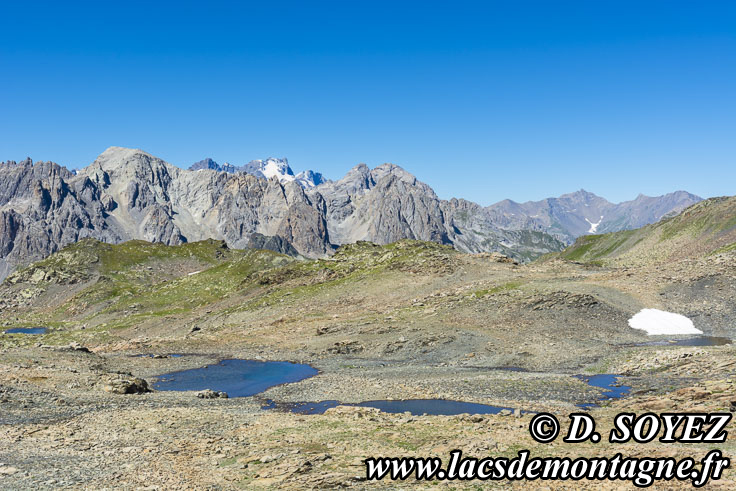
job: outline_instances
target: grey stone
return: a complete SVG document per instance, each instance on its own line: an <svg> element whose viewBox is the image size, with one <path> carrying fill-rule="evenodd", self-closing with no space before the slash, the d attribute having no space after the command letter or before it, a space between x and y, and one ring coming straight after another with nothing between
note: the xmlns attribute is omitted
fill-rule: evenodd
<svg viewBox="0 0 736 491"><path fill-rule="evenodd" d="M131 379L114 379L109 381L104 387L105 391L116 394L138 394L152 392L148 384L144 379L138 378L133 378Z"/></svg>
<svg viewBox="0 0 736 491"><path fill-rule="evenodd" d="M206 389L197 393L196 395L198 398L205 399L228 398L228 393L220 391L215 391L210 389Z"/></svg>

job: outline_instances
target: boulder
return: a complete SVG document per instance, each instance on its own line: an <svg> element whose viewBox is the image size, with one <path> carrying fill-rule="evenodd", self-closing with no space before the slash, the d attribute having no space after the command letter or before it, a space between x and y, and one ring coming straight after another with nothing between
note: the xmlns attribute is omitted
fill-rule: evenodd
<svg viewBox="0 0 736 491"><path fill-rule="evenodd" d="M227 398L229 397L227 393L222 391L215 391L210 389L206 389L197 393L196 395L198 398L205 399Z"/></svg>
<svg viewBox="0 0 736 491"><path fill-rule="evenodd" d="M114 379L109 381L104 387L105 391L116 394L137 394L151 392L148 383L144 379L138 378L133 378L127 379Z"/></svg>

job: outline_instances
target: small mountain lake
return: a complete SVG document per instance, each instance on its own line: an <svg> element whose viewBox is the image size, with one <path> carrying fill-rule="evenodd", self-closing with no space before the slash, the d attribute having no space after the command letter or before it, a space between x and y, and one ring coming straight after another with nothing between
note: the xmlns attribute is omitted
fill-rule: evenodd
<svg viewBox="0 0 736 491"><path fill-rule="evenodd" d="M334 400L315 402L285 403L278 404L269 400L261 409L277 409L299 414L311 415L316 414L323 414L326 410L341 405L346 406L375 408L388 413L403 413L408 412L416 416L425 414L430 415L487 414L497 414L503 410L513 411L513 409L502 407L461 401L438 399L411 399L407 400L377 400L358 403L344 403Z"/></svg>
<svg viewBox="0 0 736 491"><path fill-rule="evenodd" d="M701 336L682 339L675 339L651 341L636 344L636 346L720 346L732 344L732 339L725 337Z"/></svg>
<svg viewBox="0 0 736 491"><path fill-rule="evenodd" d="M578 407L585 409L599 406L600 402L607 400L621 398L628 394L631 387L618 384L619 375L611 374L598 374L590 376L578 375L577 378L586 382L591 386L600 388L604 390L603 396L597 402L578 404Z"/></svg>
<svg viewBox="0 0 736 491"><path fill-rule="evenodd" d="M234 359L228 359L215 364L199 368L179 371L160 375L153 385L154 389L162 391L199 391L207 389L225 392L231 397L246 397L255 395L277 385L297 382L319 374L318 370L306 364L283 362ZM498 414L504 410L514 411L510 408L462 401L441 399L409 399L405 400L374 400L357 403L345 403L335 400L329 400L312 402L280 403L267 399L261 409L273 409L302 414L322 414L328 409L342 405L360 407L372 407L388 413L409 413L416 415ZM589 376L580 375L575 376L592 386L604 389L605 393L595 402L580 404L581 408L589 408L597 406L600 402L625 396L631 387L618 385L618 375L610 374L600 374Z"/></svg>
<svg viewBox="0 0 736 491"><path fill-rule="evenodd" d="M388 413L403 413L408 412L414 415L442 415L475 414L497 414L504 410L513 411L513 408L452 400L438 399L410 399L406 400L380 400L366 401L359 403L342 403L336 400L331 400L315 402L277 403L268 399L261 409L277 409L299 414L323 414L326 410L341 405L359 407L372 407ZM595 402L579 404L579 408L588 409L599 406L600 402L607 400L620 398L627 395L631 387L618 384L619 375L611 374L600 374L589 376L579 375L575 377L584 381L590 385L604 390L603 396Z"/></svg>
<svg viewBox="0 0 736 491"><path fill-rule="evenodd" d="M230 359L216 364L203 367L164 374L153 384L154 389L164 391L198 391L208 389L227 392L230 397L245 397L254 395L280 384L297 382L316 375L319 371L308 365L289 362L282 362ZM389 413L400 413L409 412L415 415L428 414L432 415L479 414L496 414L505 409L513 410L509 408L466 402L440 399L415 399L411 400L383 400L367 401L355 404L345 404L338 401L305 402L279 404L268 400L262 409L278 409L301 414L323 414L327 409L341 405L347 405L365 407L373 407Z"/></svg>
<svg viewBox="0 0 736 491"><path fill-rule="evenodd" d="M172 353L170 354L142 354L130 355L131 357L138 358L180 358L186 355L182 354L176 354Z"/></svg>
<svg viewBox="0 0 736 491"><path fill-rule="evenodd" d="M31 328L14 328L3 331L7 334L31 334L35 335L47 333L47 328L41 327L35 327Z"/></svg>
<svg viewBox="0 0 736 491"><path fill-rule="evenodd" d="M164 391L198 391L208 389L227 392L230 397L247 397L264 391L269 388L282 384L297 382L316 375L318 370L308 365L289 362L263 361L235 359L228 359L215 364L199 368L173 372L161 375L153 385L154 389Z"/></svg>

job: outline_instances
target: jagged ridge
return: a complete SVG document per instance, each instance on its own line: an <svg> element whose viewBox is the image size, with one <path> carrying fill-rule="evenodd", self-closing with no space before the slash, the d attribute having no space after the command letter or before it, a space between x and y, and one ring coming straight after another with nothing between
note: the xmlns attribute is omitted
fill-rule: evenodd
<svg viewBox="0 0 736 491"><path fill-rule="evenodd" d="M589 193L581 192L545 201L543 205L506 202L485 208L464 200L440 200L431 188L397 165L385 164L370 170L364 163L353 168L341 180L307 186L294 175L284 158L250 162L245 172L217 172L225 168L208 158L194 165L202 170L194 172L181 169L140 150L110 147L89 166L75 174L54 163L10 162L0 165L0 279L19 266L44 257L66 245L90 236L108 244L138 239L172 245L212 238L224 241L232 248L265 247L296 256L323 257L333 253L335 246L365 240L385 245L402 239L415 239L447 244L466 252L501 252L520 260L529 260L552 251L558 251L580 234L580 224L591 219L588 215L574 215L564 210L581 200L597 213L604 208L638 209L632 204L613 205ZM647 213L620 212L630 220L615 222L621 228L677 210L695 197L686 193L659 198L640 198L647 202ZM528 214L542 207L546 211L535 217Z"/></svg>

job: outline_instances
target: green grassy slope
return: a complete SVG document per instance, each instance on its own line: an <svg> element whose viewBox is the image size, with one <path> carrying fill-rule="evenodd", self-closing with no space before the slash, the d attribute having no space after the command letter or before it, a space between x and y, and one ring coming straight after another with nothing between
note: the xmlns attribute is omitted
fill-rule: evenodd
<svg viewBox="0 0 736 491"><path fill-rule="evenodd" d="M313 294L324 288L359 287L362 280L398 273L441 274L453 271L453 259L460 253L449 247L429 242L406 240L383 246L364 242L342 246L332 258L306 261L266 250L231 250L219 241L211 240L177 246L168 246L140 241L111 245L88 239L66 248L8 278L3 286L7 294L31 291L33 299L22 317L24 323L73 328L84 324L91 328L122 328L145 324L169 316L200 316L212 311L248 310L280 301L288 295L292 299Z"/></svg>
<svg viewBox="0 0 736 491"><path fill-rule="evenodd" d="M231 250L221 241L209 240L169 247L162 244L150 243L139 239L115 245L103 243L91 238L87 238L66 247L60 251L17 272L7 278L6 282L12 284L24 282L35 284L51 283L72 284L88 280L97 275L125 275L135 268L156 262L186 261L190 263L211 266L242 254L242 252Z"/></svg>
<svg viewBox="0 0 736 491"><path fill-rule="evenodd" d="M132 241L116 245L107 244L91 239L85 239L15 273L6 279L2 287L7 298L17 295L32 299L24 316L30 322L55 325L87 323L97 324L99 319L117 319L115 324L131 325L145 318L187 311L219 300L242 287L243 283L260 271L281 266L293 262L294 258L266 250L230 250L223 241L209 240L175 246L169 246L141 241Z"/></svg>
<svg viewBox="0 0 736 491"><path fill-rule="evenodd" d="M656 263L688 257L702 257L707 255L736 249L736 197L711 198L691 206L678 215L635 230L617 232L600 235L590 235L581 237L571 246L561 252L548 255L545 259L559 258L566 260L588 263L611 264L615 263L630 264Z"/></svg>

